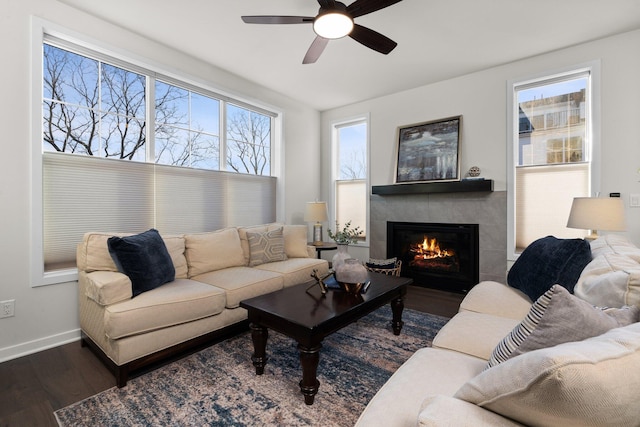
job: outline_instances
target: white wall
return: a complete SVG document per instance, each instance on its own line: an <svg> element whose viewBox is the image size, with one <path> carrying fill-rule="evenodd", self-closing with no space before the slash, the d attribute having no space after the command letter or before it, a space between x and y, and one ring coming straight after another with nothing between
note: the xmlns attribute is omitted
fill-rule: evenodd
<svg viewBox="0 0 640 427"><path fill-rule="evenodd" d="M507 107L507 81L548 72L596 60L601 60L602 123L601 128L602 163L600 189L603 195L613 192L620 192L627 208L628 235L634 243L640 244L640 208L629 208L629 193L640 193L640 146L637 127L640 114L640 30L584 44L407 91L323 112L322 116L323 178L323 195L330 195L330 123L343 118L369 112L371 117L370 139L371 143L371 185L393 184L395 169L396 130L399 126L462 114L461 170L463 174L473 165L479 166L484 177L495 180L495 191L506 191Z"/></svg>
<svg viewBox="0 0 640 427"><path fill-rule="evenodd" d="M0 319L0 361L79 338L76 287L76 282L33 288L29 284L30 224L32 215L30 209L31 169L30 156L34 138L39 139L39 135L30 135L31 119L30 115L32 82L30 76L31 14L38 17L136 56L167 67L170 71L179 71L243 98L259 100L283 111L284 121L282 132L286 153L284 160L284 175L287 179L281 191L287 196L279 204L278 220L303 224L302 217L305 203L320 196L320 162L306 161L312 152L319 154L319 128L320 114L316 110L221 70L92 17L52 0L2 0L0 19L0 51L4 63L0 70L0 82L3 101L1 115L3 133L0 143L3 153L0 157L0 295L0 301L15 299L15 317Z"/></svg>

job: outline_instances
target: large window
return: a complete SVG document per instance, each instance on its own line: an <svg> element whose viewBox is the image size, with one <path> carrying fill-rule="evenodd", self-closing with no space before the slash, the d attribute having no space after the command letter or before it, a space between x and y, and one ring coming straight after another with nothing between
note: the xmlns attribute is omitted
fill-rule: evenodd
<svg viewBox="0 0 640 427"><path fill-rule="evenodd" d="M276 179L273 175L274 127L278 114L190 83L61 39L45 35L40 59L33 57L42 64L41 85L42 101L40 156L34 158L35 175L34 204L34 272L45 278L41 281L34 277L34 285L69 281L75 273L75 247L86 231L137 232L153 227L165 234L208 231L227 226L270 222L276 219ZM37 181L41 172L41 188Z"/></svg>
<svg viewBox="0 0 640 427"><path fill-rule="evenodd" d="M592 166L594 153L593 122L593 69L589 67L560 74L511 84L512 92L511 154L510 192L510 254L515 257L534 240L549 235L563 238L584 237L585 231L566 228L566 224L573 198L589 196L592 188Z"/></svg>
<svg viewBox="0 0 640 427"><path fill-rule="evenodd" d="M367 215L368 198L367 183L368 167L367 163L368 127L366 118L359 118L351 121L335 124L333 128L334 152L334 184L335 220L342 227L346 222L351 222L352 227L359 227L364 233L359 237L363 241L367 240ZM335 228L333 223L330 228Z"/></svg>

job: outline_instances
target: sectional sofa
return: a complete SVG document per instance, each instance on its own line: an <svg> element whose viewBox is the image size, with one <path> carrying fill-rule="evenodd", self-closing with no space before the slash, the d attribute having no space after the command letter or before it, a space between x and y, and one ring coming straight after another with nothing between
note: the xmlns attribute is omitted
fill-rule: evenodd
<svg viewBox="0 0 640 427"><path fill-rule="evenodd" d="M588 258L572 280L567 281L567 272L581 262L574 257L586 244L575 241L568 242L573 249L558 259L557 242L547 238L540 252L528 251L528 276L524 281L514 273L523 270L522 265L514 265L509 274L508 285L486 281L473 287L462 302L458 313L439 331L431 347L420 349L400 367L369 403L357 422L357 427L440 426L470 427L493 426L640 426L640 318L640 250L621 236L609 235L587 244ZM530 278L534 278L543 289L534 290Z"/></svg>
<svg viewBox="0 0 640 427"><path fill-rule="evenodd" d="M238 306L241 300L309 281L315 268L320 276L328 272L328 261L315 258L315 248L307 246L307 227L274 223L249 227L233 227L206 233L161 236L154 230L136 235L90 232L85 234L77 249L79 312L83 344L91 347L115 374L118 387L125 386L130 372L182 351L204 344L247 328L247 312ZM146 283L149 278L161 279L154 284Z"/></svg>

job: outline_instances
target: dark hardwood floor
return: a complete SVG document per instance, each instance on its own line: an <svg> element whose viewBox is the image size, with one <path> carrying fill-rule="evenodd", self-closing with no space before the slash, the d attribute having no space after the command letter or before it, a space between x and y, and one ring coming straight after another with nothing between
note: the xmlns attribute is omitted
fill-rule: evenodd
<svg viewBox="0 0 640 427"><path fill-rule="evenodd" d="M86 347L81 347L79 342L75 342L9 361L0 364L0 427L15 426L58 426L52 412L115 386L115 379L94 354ZM451 318L458 310L462 295L413 286L410 286L405 301L405 308L416 310Z"/></svg>

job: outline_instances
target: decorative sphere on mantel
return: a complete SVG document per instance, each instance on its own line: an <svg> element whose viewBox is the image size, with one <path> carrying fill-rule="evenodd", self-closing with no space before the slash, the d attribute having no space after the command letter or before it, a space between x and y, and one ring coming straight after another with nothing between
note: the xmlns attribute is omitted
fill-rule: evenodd
<svg viewBox="0 0 640 427"><path fill-rule="evenodd" d="M472 177L476 177L480 176L481 171L479 167L476 166L472 166L468 171L468 176Z"/></svg>

